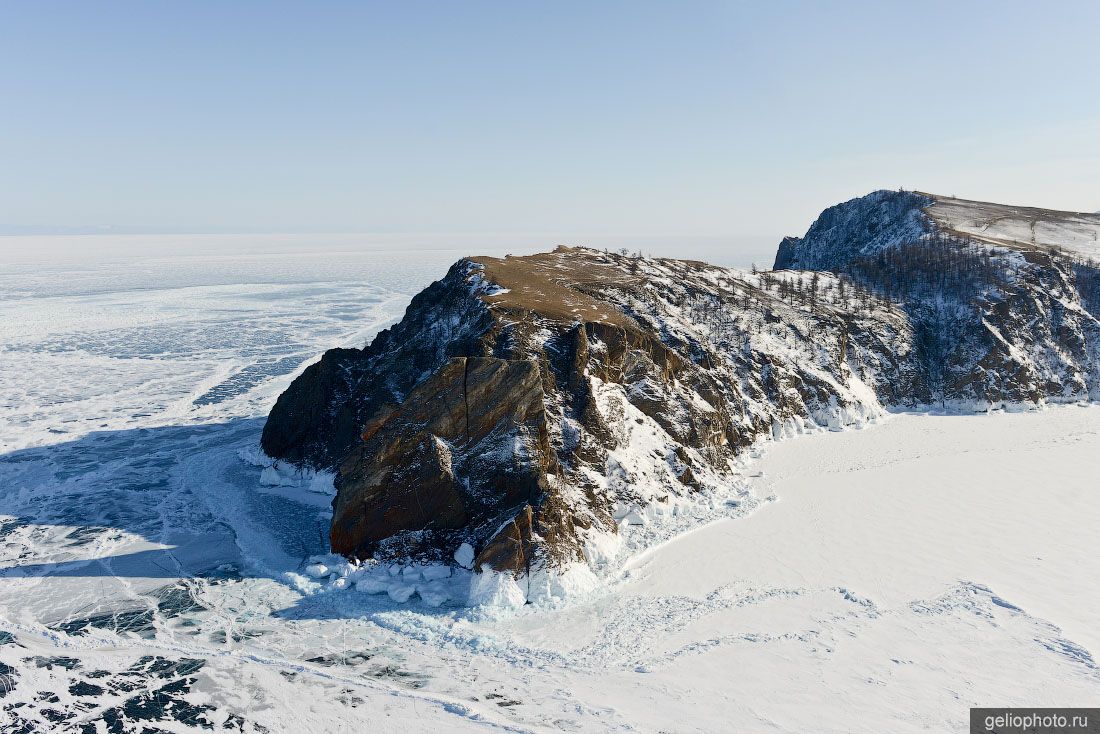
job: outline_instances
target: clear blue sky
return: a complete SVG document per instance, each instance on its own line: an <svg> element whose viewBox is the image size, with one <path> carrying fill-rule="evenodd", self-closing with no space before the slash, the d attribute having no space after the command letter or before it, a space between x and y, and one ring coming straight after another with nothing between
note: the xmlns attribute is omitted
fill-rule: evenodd
<svg viewBox="0 0 1100 734"><path fill-rule="evenodd" d="M399 232L544 232L733 235L800 234L823 206L878 188L902 186L961 196L1084 210L1100 210L1100 3L1094 2L536 2L133 2L36 2L0 4L0 227L121 225L160 229Z"/></svg>

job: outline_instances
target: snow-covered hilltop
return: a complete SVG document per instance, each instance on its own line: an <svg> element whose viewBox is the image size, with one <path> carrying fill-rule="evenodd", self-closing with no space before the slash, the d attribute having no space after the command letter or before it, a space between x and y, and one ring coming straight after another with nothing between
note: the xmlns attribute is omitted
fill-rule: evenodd
<svg viewBox="0 0 1100 734"><path fill-rule="evenodd" d="M938 228L991 245L1023 249L1057 249L1089 259L1100 259L1100 214L1056 211L1037 208L996 204L928 195L933 203L924 210Z"/></svg>
<svg viewBox="0 0 1100 734"><path fill-rule="evenodd" d="M677 516L701 501L737 509L736 476L740 455L761 437L857 423L890 407L944 406L972 410L1081 400L1100 395L1099 271L1080 257L1061 253L1052 237L1066 227L1079 254L1089 215L1033 216L1034 246L1023 246L965 202L903 192L878 192L826 210L804 237L783 240L773 273L749 273L693 262L568 248L526 257L464 259L413 300L403 320L361 350L332 350L297 379L276 403L264 431L262 448L276 459L338 471L331 538L333 550L352 557L453 563L497 573L507 596L534 601L566 595L677 526Z"/></svg>
<svg viewBox="0 0 1100 734"><path fill-rule="evenodd" d="M1068 212L974 201L919 192L881 190L825 209L803 237L787 237L780 245L775 264L775 268L830 269L859 256L869 256L891 248L906 245L938 233L985 246L1022 251L1051 251L1085 260L1100 259L1100 213Z"/></svg>
<svg viewBox="0 0 1100 734"><path fill-rule="evenodd" d="M785 238L778 249L775 268L829 271L890 299L907 316L935 402L950 407L979 409L1091 398L1098 396L1100 287L1100 242L1100 216L967 201L920 193L880 191L824 210L803 238Z"/></svg>

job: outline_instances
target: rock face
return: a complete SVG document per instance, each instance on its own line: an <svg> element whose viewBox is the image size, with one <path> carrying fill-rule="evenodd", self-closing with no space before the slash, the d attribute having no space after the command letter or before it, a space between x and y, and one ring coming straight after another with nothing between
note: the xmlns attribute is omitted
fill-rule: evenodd
<svg viewBox="0 0 1100 734"><path fill-rule="evenodd" d="M802 238L785 237L778 250L774 268L794 270L830 270L839 263L846 263L858 257L872 255L893 247L900 243L918 240L928 227L924 208L933 202L927 195L909 192L878 191L864 197L831 207L823 211Z"/></svg>
<svg viewBox="0 0 1100 734"><path fill-rule="evenodd" d="M412 301L403 320L361 350L332 350L297 378L276 403L265 427L262 446L269 455L292 463L337 470L332 549L349 556L449 561L463 543L475 549L474 567L514 573L531 598L554 594L556 573L600 567L622 521L656 506L729 484L733 459L756 439L814 427L852 424L891 408L947 403L976 408L1097 396L1100 331L1086 283L1100 283L1094 267L1045 243L1009 244L979 240L934 218L935 196L879 192L826 211L803 238L788 238L781 244L776 267L800 269L754 274L688 261L639 258L572 248L526 257L464 259Z"/></svg>
<svg viewBox="0 0 1100 734"><path fill-rule="evenodd" d="M847 276L863 287L890 298L906 315L922 355L923 369L937 402L949 407L974 408L1096 398L1100 382L1098 362L1097 295L1098 266L1092 259L1100 255L1100 216L984 203L919 193L882 191L826 209L803 238L785 238L774 262L777 269L821 270Z"/></svg>
<svg viewBox="0 0 1100 734"><path fill-rule="evenodd" d="M496 568L527 571L525 545L530 533L531 508L550 492L548 476L557 469L550 450L539 368L535 362L487 357L459 357L451 359L409 393L399 407L386 409L368 420L359 443L340 465L341 492L337 498L331 540L336 553L367 554L391 544L399 554L426 553L457 546L466 531L484 539L508 515L526 520L522 531L510 526L496 535L511 553L488 547L481 555ZM509 531L524 536L513 544Z"/></svg>

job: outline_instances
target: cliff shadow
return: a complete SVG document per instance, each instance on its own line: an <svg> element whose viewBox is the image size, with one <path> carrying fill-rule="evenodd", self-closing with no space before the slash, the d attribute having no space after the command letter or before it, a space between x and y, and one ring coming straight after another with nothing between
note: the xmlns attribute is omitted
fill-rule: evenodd
<svg viewBox="0 0 1100 734"><path fill-rule="evenodd" d="M173 612L190 580L221 584L251 578L267 578L293 587L287 572L302 573L309 557L328 552L329 496L311 490L308 475L295 485L291 472L288 486L261 486L258 447L263 417L215 424L180 425L93 432L65 442L0 454L0 583L25 579L59 579L64 589L80 596L70 606L91 609L64 621L61 626L136 623L112 609L118 605L96 595L102 581L118 579L120 586L154 598L162 611ZM432 609L415 597L406 603L393 602L387 595L368 595L348 589L308 593L272 615L287 619L330 619L360 617L407 608L430 614L453 612L454 604ZM150 621L139 614L141 625Z"/></svg>
<svg viewBox="0 0 1100 734"><path fill-rule="evenodd" d="M224 423L185 425L92 432L70 441L0 454L0 578L18 576L106 576L174 579L215 574L219 567L269 566L271 571L293 570L295 561L326 550L326 525L319 522L328 498L304 503L292 500L292 488L277 488L279 492L263 492L259 482L259 469L241 457L255 454L263 419L241 419Z"/></svg>

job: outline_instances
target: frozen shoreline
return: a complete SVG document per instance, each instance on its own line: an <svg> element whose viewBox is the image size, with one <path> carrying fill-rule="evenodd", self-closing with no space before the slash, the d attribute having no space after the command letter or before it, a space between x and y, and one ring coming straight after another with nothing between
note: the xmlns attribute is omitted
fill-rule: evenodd
<svg viewBox="0 0 1100 734"><path fill-rule="evenodd" d="M1100 520L1100 406L1055 406L1037 411L966 415L891 413L862 431L820 429L792 440L768 442L741 478L760 506L735 523L724 507L655 545L652 536L597 592L556 608L530 606L495 619L446 603L439 607L357 592L303 593L281 579L285 572L304 574L327 529L327 495L277 483L260 486L260 469L239 456L256 446L264 408L290 377L271 373L250 387L222 368L320 350L360 331L339 316L394 318L400 302L375 311L360 304L364 286L361 282L317 292L305 285L206 289L202 300L180 301L181 291L142 294L146 321L173 324L144 341L133 338L144 325L116 320L131 295L63 298L2 303L6 319L0 469L0 634L0 658L14 687L0 702L0 723L17 716L47 727L46 708L90 719L169 685L181 687L156 728L191 732L195 712L227 728L233 715L274 732L372 725L383 730L646 731L963 731L969 705L1089 705L1100 695L1095 578L1100 572L1091 530ZM270 326L283 319L304 329L295 343ZM222 402L186 408L219 383ZM75 422L65 435L47 432L61 414ZM80 343L70 316L95 321ZM87 685L106 689L96 698L81 697ZM67 388L40 402L52 384ZM173 667L149 676L149 666Z"/></svg>

